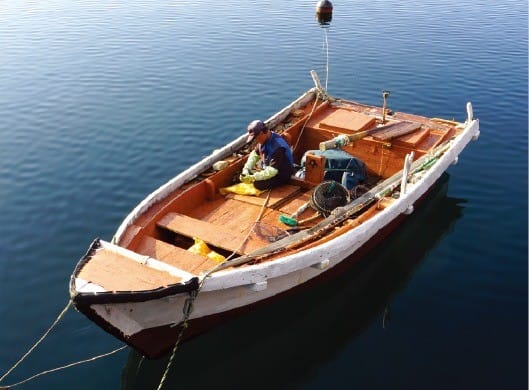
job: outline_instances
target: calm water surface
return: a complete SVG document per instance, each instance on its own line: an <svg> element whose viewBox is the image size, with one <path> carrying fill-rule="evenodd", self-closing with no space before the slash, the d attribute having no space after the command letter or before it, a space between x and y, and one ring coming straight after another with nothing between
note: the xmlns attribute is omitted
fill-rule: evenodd
<svg viewBox="0 0 529 390"><path fill-rule="evenodd" d="M431 205L415 212L399 234L369 255L365 262L331 283L248 314L182 346L168 380L171 389L186 385L222 388L527 389L527 263L528 1L462 2L453 0L393 2L361 0L353 2L334 1L334 17L328 33L329 50L328 87L330 94L379 105L383 88L391 91L389 106L395 110L464 120L466 102L470 100L481 123L480 141L470 144L433 193ZM51 324L68 301L68 280L73 267L96 235L109 240L122 219L149 192L240 133L251 119L268 117L313 85L308 71L315 69L326 80L324 35L314 19L315 1L279 2L197 0L193 2L7 1L0 8L0 351L0 375L10 368ZM144 361L129 348L111 357L48 375L19 387L27 389L155 389L168 359ZM122 345L72 309L40 347L1 384L12 384L44 370L110 351Z"/></svg>

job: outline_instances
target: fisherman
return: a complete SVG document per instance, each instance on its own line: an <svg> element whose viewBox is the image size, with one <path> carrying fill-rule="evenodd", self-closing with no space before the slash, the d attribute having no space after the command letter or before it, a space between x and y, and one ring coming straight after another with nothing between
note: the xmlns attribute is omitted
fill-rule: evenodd
<svg viewBox="0 0 529 390"><path fill-rule="evenodd" d="M293 172L293 155L287 142L278 133L268 130L265 124L259 120L254 120L247 127L248 135L247 142L258 141L255 149L250 153L241 173L240 178L241 182L246 183L253 183L256 188L260 190L264 190L273 188L288 182Z"/></svg>

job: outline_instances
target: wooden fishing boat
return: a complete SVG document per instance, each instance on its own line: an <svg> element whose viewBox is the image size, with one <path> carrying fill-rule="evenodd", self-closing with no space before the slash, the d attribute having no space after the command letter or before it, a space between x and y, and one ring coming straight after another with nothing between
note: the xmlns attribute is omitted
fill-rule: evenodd
<svg viewBox="0 0 529 390"><path fill-rule="evenodd" d="M315 86L265 122L268 128L280 134L291 146L298 171L288 183L257 195L249 195L236 184L251 149L244 134L184 171L146 197L124 220L110 242L96 238L76 267L70 280L70 296L76 308L105 330L130 345L148 358L156 358L170 351L176 343L200 333L231 316L263 303L330 278L361 259L366 252L398 227L458 156L469 142L479 136L479 121L473 118L472 107L468 102L466 120L462 122L432 118L392 111L386 107L387 92L381 108L329 96L312 72Z"/></svg>

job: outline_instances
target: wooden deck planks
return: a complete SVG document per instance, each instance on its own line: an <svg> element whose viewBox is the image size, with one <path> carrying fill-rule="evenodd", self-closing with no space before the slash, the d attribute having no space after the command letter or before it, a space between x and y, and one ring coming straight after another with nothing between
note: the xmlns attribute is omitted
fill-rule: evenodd
<svg viewBox="0 0 529 390"><path fill-rule="evenodd" d="M143 238L137 250L137 252L154 258L185 271L197 275L201 272L211 269L218 264L207 257L196 254L171 244L147 236Z"/></svg>
<svg viewBox="0 0 529 390"><path fill-rule="evenodd" d="M310 200L310 193L304 193L301 197L294 199L286 204L280 208L281 213L285 215L290 216L295 213L296 213L298 209ZM298 217L299 220L311 217L317 214L316 210L309 206L306 210L301 213Z"/></svg>
<svg viewBox="0 0 529 390"><path fill-rule="evenodd" d="M286 184L275 188L271 190L268 202L267 207L271 208L275 208L284 202L300 190L299 186ZM259 206L263 206L265 202L267 197L267 193L265 192L258 196L254 196L234 194L230 194L226 195L226 199L232 199L252 204Z"/></svg>
<svg viewBox="0 0 529 390"><path fill-rule="evenodd" d="M290 202L302 203L309 196L300 193L301 189L299 186L287 184L273 189L270 193L266 209L262 210L268 194L264 193L257 197L233 194L227 195L222 202L215 202L214 207L192 210L185 214L170 212L157 222L158 226L187 237L196 237L202 239L210 246L241 254L247 254L268 244L267 238L255 232L255 222L260 218L260 227L266 226L268 230L289 228L279 221L279 215L285 212L280 209ZM162 260L167 261L171 257L163 250L170 250L162 244L157 245L164 247L159 249ZM146 253L145 248L141 248L142 253ZM244 247L239 248L245 239ZM297 196L300 196L302 200L298 201ZM186 265L176 265L182 268Z"/></svg>
<svg viewBox="0 0 529 390"><path fill-rule="evenodd" d="M125 257L105 249L98 249L95 253L79 272L78 277L96 284L104 288L109 291L136 291L149 290L168 285L180 282L181 278L171 275L167 272L156 270Z"/></svg>
<svg viewBox="0 0 529 390"><path fill-rule="evenodd" d="M234 231L222 225L218 225L193 218L177 213L169 213L158 222L159 226L166 228L176 233L189 237L196 237L203 240L210 245L227 250L231 252L236 252L242 254L247 254L263 246L263 242L252 240L248 240L241 248L241 245L245 236L239 232ZM247 210L244 208L238 211ZM257 219L251 219L252 222Z"/></svg>
<svg viewBox="0 0 529 390"><path fill-rule="evenodd" d="M258 217L261 211L262 207L255 205L242 202L232 199L226 199L222 204L203 218L201 220L210 224L224 227L232 233L240 235L245 235L251 228L253 223Z"/></svg>

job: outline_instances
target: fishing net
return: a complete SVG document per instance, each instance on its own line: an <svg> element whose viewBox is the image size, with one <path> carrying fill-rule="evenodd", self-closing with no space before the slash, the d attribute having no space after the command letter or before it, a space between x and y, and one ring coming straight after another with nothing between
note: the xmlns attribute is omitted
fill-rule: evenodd
<svg viewBox="0 0 529 390"><path fill-rule="evenodd" d="M363 195L369 191L369 189L367 186L363 185L358 185L354 187L349 191L351 201L356 199Z"/></svg>
<svg viewBox="0 0 529 390"><path fill-rule="evenodd" d="M349 192L344 186L334 181L328 181L322 183L315 187L311 195L310 202L310 206L326 217L337 207L345 206L349 200Z"/></svg>

